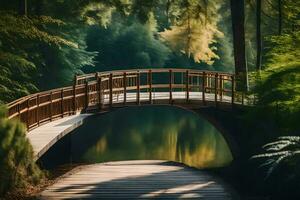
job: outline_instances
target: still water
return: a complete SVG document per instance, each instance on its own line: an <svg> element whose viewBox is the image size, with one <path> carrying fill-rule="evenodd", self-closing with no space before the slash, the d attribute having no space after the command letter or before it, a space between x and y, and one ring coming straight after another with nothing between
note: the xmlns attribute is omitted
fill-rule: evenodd
<svg viewBox="0 0 300 200"><path fill-rule="evenodd" d="M231 162L233 158L230 150L225 140L220 132L206 120L197 114L180 108L168 106L144 106L142 107L132 107L120 109L106 114L101 114L90 117L81 127L77 129L51 148L41 159L46 167L51 162L53 166L53 159L59 160L57 164L64 164L69 162L76 163L97 163L109 161L148 159L177 161L198 168L209 168L226 166Z"/></svg>

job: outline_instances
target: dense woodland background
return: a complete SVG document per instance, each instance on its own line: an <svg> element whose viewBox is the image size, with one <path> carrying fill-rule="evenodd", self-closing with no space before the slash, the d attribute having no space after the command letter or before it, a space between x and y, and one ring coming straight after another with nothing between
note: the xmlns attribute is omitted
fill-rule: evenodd
<svg viewBox="0 0 300 200"><path fill-rule="evenodd" d="M51 0L0 0L0 102L4 104L26 95L48 89L70 85L75 74L116 69L166 67L192 68L225 71L236 73L240 81L238 88L257 98L253 108L241 117L248 132L252 132L253 137L249 139L249 145L253 145L248 154L263 153L250 160L246 158L247 162L254 162L261 159L263 164L254 167L264 171L260 187L265 188L265 192L274 196L278 193L295 195L299 195L294 186L300 183L300 124L300 0L230 0L226 1L216 0ZM11 176L5 177L11 180L19 180L5 185L0 173L0 194L19 186L36 183L37 177L42 177L39 171L28 179L24 169L37 171L33 163L22 160L21 153L25 151L27 160L31 159L31 148L27 141L22 140L27 147L22 150L11 148L15 140L11 135L22 138L25 134L25 127L6 120L3 113L0 118L0 155L8 158L0 161L0 170L11 171ZM278 137L280 140L265 147L266 154L257 147ZM16 162L21 163L18 168L14 167ZM270 190L274 185L280 190ZM284 180L285 186L280 184Z"/></svg>

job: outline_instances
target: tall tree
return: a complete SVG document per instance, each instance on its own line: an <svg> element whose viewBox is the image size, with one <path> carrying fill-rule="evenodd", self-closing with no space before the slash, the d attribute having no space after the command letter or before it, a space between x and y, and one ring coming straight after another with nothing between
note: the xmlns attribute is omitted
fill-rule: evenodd
<svg viewBox="0 0 300 200"><path fill-rule="evenodd" d="M278 34L281 35L282 33L282 0L278 0Z"/></svg>
<svg viewBox="0 0 300 200"><path fill-rule="evenodd" d="M230 0L231 14L232 19L233 41L234 54L235 68L235 72L238 77L240 81L237 89L242 90L246 90L248 89L247 68L246 58L245 45L245 26L244 28L245 15L244 0Z"/></svg>
<svg viewBox="0 0 300 200"><path fill-rule="evenodd" d="M27 0L19 0L19 14L22 15L27 15L27 2L28 4Z"/></svg>
<svg viewBox="0 0 300 200"><path fill-rule="evenodd" d="M262 58L261 54L262 50L262 43L261 26L261 10L262 2L261 0L257 0L256 3L256 33L257 49L256 64L256 68L258 71L261 70L261 62Z"/></svg>

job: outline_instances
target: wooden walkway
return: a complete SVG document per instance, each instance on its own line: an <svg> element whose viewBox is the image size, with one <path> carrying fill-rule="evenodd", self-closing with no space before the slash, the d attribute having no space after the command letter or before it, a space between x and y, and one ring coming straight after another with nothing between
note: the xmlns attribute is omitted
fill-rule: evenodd
<svg viewBox="0 0 300 200"><path fill-rule="evenodd" d="M27 135L26 135L30 142L33 147L34 154L36 160L40 157L54 144L64 136L72 131L78 127L83 123L84 119L88 117L91 114L76 114L78 115L74 115L59 119L41 126L27 133Z"/></svg>
<svg viewBox="0 0 300 200"><path fill-rule="evenodd" d="M120 161L118 162L113 162L83 166L76 169L63 177L54 184L43 191L40 195L39 199L113 199L117 198L128 199L146 199L150 198L169 199L195 199L218 200L234 199L230 190L219 180L208 173L171 162L165 161Z"/></svg>

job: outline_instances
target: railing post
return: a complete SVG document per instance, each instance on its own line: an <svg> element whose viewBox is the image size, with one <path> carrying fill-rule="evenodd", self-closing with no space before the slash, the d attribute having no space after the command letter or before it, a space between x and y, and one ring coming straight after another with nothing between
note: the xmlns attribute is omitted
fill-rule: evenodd
<svg viewBox="0 0 300 200"><path fill-rule="evenodd" d="M189 70L187 70L186 73L186 102L189 102Z"/></svg>
<svg viewBox="0 0 300 200"><path fill-rule="evenodd" d="M40 121L39 116L39 93L36 97L36 107L37 105L36 110L36 121L39 127L39 122L40 124L39 119Z"/></svg>
<svg viewBox="0 0 300 200"><path fill-rule="evenodd" d="M223 97L223 89L224 91L223 85L224 87L223 82L223 77L221 74L219 77L219 90L220 100L222 103Z"/></svg>
<svg viewBox="0 0 300 200"><path fill-rule="evenodd" d="M113 101L113 75L114 74L110 73L109 78L109 103L110 107L112 107Z"/></svg>
<svg viewBox="0 0 300 200"><path fill-rule="evenodd" d="M29 117L29 113L30 109L29 111L30 106L29 108L30 104L30 100L29 102L30 99L27 99L27 117L26 115L27 119L26 120L27 130L29 130L29 122L30 124Z"/></svg>
<svg viewBox="0 0 300 200"><path fill-rule="evenodd" d="M214 83L215 87L214 86L215 93L215 104L217 107L218 95L218 73L216 73L215 76L215 85Z"/></svg>
<svg viewBox="0 0 300 200"><path fill-rule="evenodd" d="M89 87L88 82L89 81L85 80L85 110L86 112L89 105Z"/></svg>
<svg viewBox="0 0 300 200"><path fill-rule="evenodd" d="M140 73L138 70L137 74L137 78L136 76L137 81L136 79L137 87L137 99L136 99L138 106L140 103Z"/></svg>
<svg viewBox="0 0 300 200"><path fill-rule="evenodd" d="M74 76L73 91L73 111L75 115L77 110L76 99L76 91L77 79L77 75Z"/></svg>
<svg viewBox="0 0 300 200"><path fill-rule="evenodd" d="M171 105L173 100L172 99L172 92L173 88L172 90L173 82L173 74L172 70L169 70L169 100Z"/></svg>
<svg viewBox="0 0 300 200"><path fill-rule="evenodd" d="M242 105L244 105L244 91L242 91Z"/></svg>
<svg viewBox="0 0 300 200"><path fill-rule="evenodd" d="M202 77L202 99L204 106L206 103L205 98L206 84L206 74L203 70Z"/></svg>
<svg viewBox="0 0 300 200"><path fill-rule="evenodd" d="M207 85L208 93L211 93L212 86L211 85L211 74L208 74L207 79Z"/></svg>
<svg viewBox="0 0 300 200"><path fill-rule="evenodd" d="M52 90L50 93L50 121L52 121L53 111L53 103Z"/></svg>
<svg viewBox="0 0 300 200"><path fill-rule="evenodd" d="M123 99L124 103L123 101L124 105L126 105L127 97L127 76L126 72L124 72L123 77L123 91L124 89L123 95L124 95Z"/></svg>
<svg viewBox="0 0 300 200"><path fill-rule="evenodd" d="M101 91L101 75L100 77L98 71L96 74L96 79L97 83L96 88L97 92L98 104L98 108L101 109L102 107Z"/></svg>
<svg viewBox="0 0 300 200"><path fill-rule="evenodd" d="M17 106L17 110L19 119L21 120L20 106L20 103L18 103Z"/></svg>
<svg viewBox="0 0 300 200"><path fill-rule="evenodd" d="M148 74L148 78L149 92L149 101L151 105L152 103L152 70L149 70Z"/></svg>
<svg viewBox="0 0 300 200"><path fill-rule="evenodd" d="M231 93L231 99L232 107L234 105L235 101L235 78L233 74L231 77L232 84Z"/></svg>
<svg viewBox="0 0 300 200"><path fill-rule="evenodd" d="M64 115L64 93L63 95L64 91L65 90L61 89L61 115L63 119Z"/></svg>

